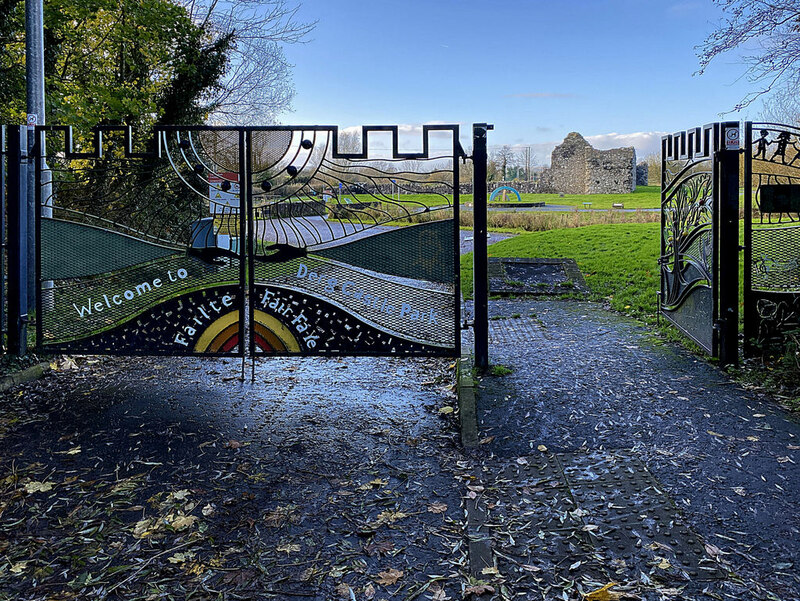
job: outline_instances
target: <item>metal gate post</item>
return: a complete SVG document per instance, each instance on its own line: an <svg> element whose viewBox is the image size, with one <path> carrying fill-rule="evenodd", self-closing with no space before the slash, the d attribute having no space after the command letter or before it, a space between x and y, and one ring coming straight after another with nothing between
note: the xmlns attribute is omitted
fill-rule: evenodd
<svg viewBox="0 0 800 601"><path fill-rule="evenodd" d="M474 219L473 236L474 245L473 264L474 327L475 345L475 365L480 372L488 369L489 360L488 339L488 261L487 236L487 132L493 129L493 125L484 124L473 124L473 215Z"/></svg>
<svg viewBox="0 0 800 601"><path fill-rule="evenodd" d="M721 366L738 364L738 322L739 288L739 150L725 150L726 131L733 129L739 130L739 122L726 122L721 124L720 141L718 156L718 179L716 183L719 187L718 221L719 241L719 282L718 286L719 310L718 316L719 358Z"/></svg>
<svg viewBox="0 0 800 601"><path fill-rule="evenodd" d="M752 213L753 209L752 170L753 145L752 140L753 124L750 120L745 123L744 136L743 198L744 210L744 249L743 290L744 352L745 356L752 355L754 351L753 344L757 336L758 322L752 290Z"/></svg>
<svg viewBox="0 0 800 601"><path fill-rule="evenodd" d="M8 342L9 352L19 356L25 355L27 351L28 297L28 218L27 201L28 143L26 127L14 126L8 128L8 194L8 317L9 331Z"/></svg>

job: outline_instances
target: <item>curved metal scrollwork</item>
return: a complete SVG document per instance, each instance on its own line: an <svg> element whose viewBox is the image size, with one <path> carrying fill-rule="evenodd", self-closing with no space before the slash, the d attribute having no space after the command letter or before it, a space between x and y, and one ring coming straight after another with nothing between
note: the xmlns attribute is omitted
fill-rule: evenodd
<svg viewBox="0 0 800 601"><path fill-rule="evenodd" d="M669 284L662 299L662 307L668 310L676 310L693 290L700 286L708 287L712 278L713 260L713 241L710 230L713 218L713 194L711 173L699 172L686 177L662 205L664 220L664 230L663 235L665 247L662 262L667 273Z"/></svg>
<svg viewBox="0 0 800 601"><path fill-rule="evenodd" d="M322 354L455 355L460 342L458 292L458 159L463 157L455 124L422 126L422 152L400 152L398 126L362 127L360 145L331 126L263 127L163 126L148 139L136 140L128 128L104 126L79 139L66 127L39 126L38 199L42 210L38 220L40 289L37 326L39 344L52 349L105 353L242 355L248 342L251 354ZM382 135L382 146L367 140L371 134Z"/></svg>
<svg viewBox="0 0 800 601"><path fill-rule="evenodd" d="M714 194L712 172L713 137L707 129L698 128L666 137L662 140L662 220L660 268L661 272L660 313L709 352L713 354L715 341L713 327L715 313L714 258L715 247L714 212Z"/></svg>

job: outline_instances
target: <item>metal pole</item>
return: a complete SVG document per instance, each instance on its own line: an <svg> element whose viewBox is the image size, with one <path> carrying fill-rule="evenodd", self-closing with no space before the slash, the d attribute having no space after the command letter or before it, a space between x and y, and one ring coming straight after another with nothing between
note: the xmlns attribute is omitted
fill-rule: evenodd
<svg viewBox="0 0 800 601"><path fill-rule="evenodd" d="M36 140L36 131L30 124L33 115L33 125L45 125L45 117L43 7L43 0L26 0L26 66L27 88L27 112L29 116L29 123L27 143L28 156L34 158L31 152ZM27 187L27 260L29 265L34 265L36 256L35 239L36 202L35 197L36 182L34 169L29 169ZM28 272L27 291L29 302L34 303L37 288L36 275L32 269ZM39 154L44 157L43 147Z"/></svg>
<svg viewBox="0 0 800 601"><path fill-rule="evenodd" d="M752 355L754 351L753 344L757 334L757 315L752 288L752 207L753 203L752 192L752 158L753 154L752 145L752 122L748 121L745 125L744 132L744 161L743 180L744 194L743 198L744 208L744 266L743 273L744 351L745 355Z"/></svg>
<svg viewBox="0 0 800 601"><path fill-rule="evenodd" d="M475 364L477 369L481 371L488 369L489 360L488 341L488 272L487 223L487 132L493 129L493 125L483 124L473 124L473 205L474 227L473 238L474 242L473 265L474 326L475 344Z"/></svg>
<svg viewBox="0 0 800 601"><path fill-rule="evenodd" d="M0 346L5 346L6 324L6 278L5 270L7 246L6 225L6 164L7 160L6 129L6 125L0 125Z"/></svg>
<svg viewBox="0 0 800 601"><path fill-rule="evenodd" d="M733 129L739 130L739 122L727 122L721 124L721 149L718 154L719 158L719 270L719 319L720 325L719 336L720 364L724 366L738 364L738 321L739 287L739 150L725 150L726 131Z"/></svg>
<svg viewBox="0 0 800 601"><path fill-rule="evenodd" d="M27 291L28 271L27 170L28 172L27 135L26 128L21 126L8 127L8 179L7 183L8 213L8 321L9 327L8 344L9 352L18 356L26 355L27 350L28 298Z"/></svg>

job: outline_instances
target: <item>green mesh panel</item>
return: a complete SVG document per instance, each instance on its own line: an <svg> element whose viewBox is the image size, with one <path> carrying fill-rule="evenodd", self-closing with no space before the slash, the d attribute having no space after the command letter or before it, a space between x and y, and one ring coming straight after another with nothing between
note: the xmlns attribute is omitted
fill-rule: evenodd
<svg viewBox="0 0 800 601"><path fill-rule="evenodd" d="M452 284L454 277L454 224L452 220L444 220L403 227L391 231L356 240L343 245L314 252L318 255L329 258L357 267L396 276Z"/></svg>
<svg viewBox="0 0 800 601"><path fill-rule="evenodd" d="M42 219L41 227L42 243L41 247L42 278L46 280L57 280L88 276L117 271L135 265L177 254L175 250L154 244L112 231L84 224L53 219Z"/></svg>

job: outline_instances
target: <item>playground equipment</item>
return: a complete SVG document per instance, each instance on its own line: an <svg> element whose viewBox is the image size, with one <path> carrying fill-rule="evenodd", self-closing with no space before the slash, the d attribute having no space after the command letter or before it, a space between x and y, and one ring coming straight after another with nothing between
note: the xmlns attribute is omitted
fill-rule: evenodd
<svg viewBox="0 0 800 601"><path fill-rule="evenodd" d="M502 193L501 202L508 202L508 193L513 193L516 197L516 201L521 202L522 200L520 194L515 188L508 186L500 186L493 191L490 196L489 199L490 202L494 201L497 195Z"/></svg>

